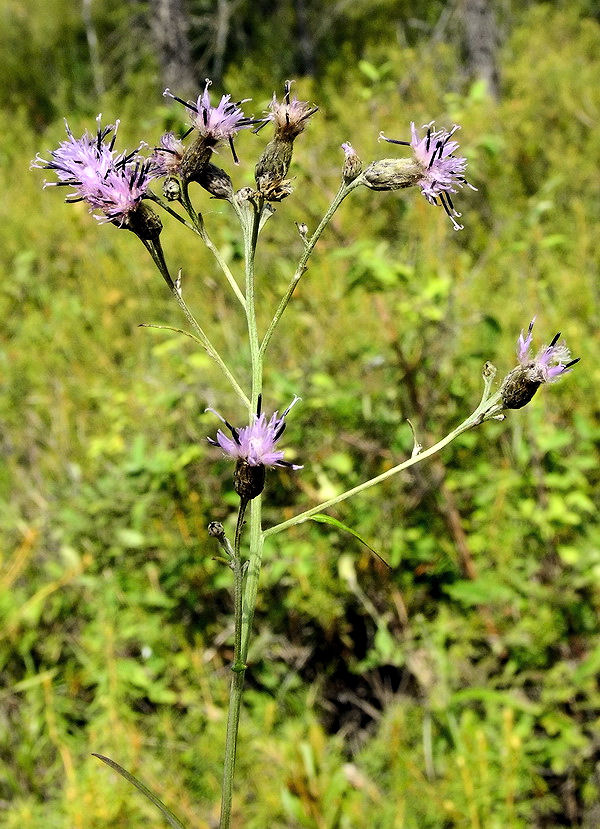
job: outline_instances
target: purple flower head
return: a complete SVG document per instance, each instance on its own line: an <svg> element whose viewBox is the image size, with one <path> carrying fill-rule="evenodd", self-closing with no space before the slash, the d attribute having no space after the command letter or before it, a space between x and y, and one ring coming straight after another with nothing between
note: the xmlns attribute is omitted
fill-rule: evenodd
<svg viewBox="0 0 600 829"><path fill-rule="evenodd" d="M300 101L295 95L292 99L290 93L292 81L285 81L283 101L279 102L275 92L269 106L269 110L261 126L270 121L275 124L275 138L292 141L304 130L307 120L318 111L318 107L312 106L306 102Z"/></svg>
<svg viewBox="0 0 600 829"><path fill-rule="evenodd" d="M58 182L46 182L44 186L68 186L74 189L66 198L67 202L86 201L92 209L101 210L101 215L95 217L102 221L110 221L122 226L138 207L146 194L150 183L156 175L153 165L139 157L139 147L132 153L115 153L114 146L119 123L101 127L100 114L97 119L98 128L95 137L86 131L80 139L75 139L70 129L66 124L68 139L62 142L56 150L50 152L49 161L37 155L30 167L52 170L57 174Z"/></svg>
<svg viewBox="0 0 600 829"><path fill-rule="evenodd" d="M192 126L207 143L214 147L221 141L225 140L229 142L234 159L237 163L237 158L233 146L233 137L242 129L248 128L257 123L254 119L247 117L239 106L251 99L244 99L235 103L231 101L231 95L223 95L219 103L216 107L211 106L209 88L212 82L206 78L204 91L199 95L196 101L186 101L172 94L168 87L162 95L172 98L182 104L189 110Z"/></svg>
<svg viewBox="0 0 600 829"><path fill-rule="evenodd" d="M118 120L114 125L100 126L101 115L97 115L98 128L96 134L92 135L86 131L81 138L75 139L66 121L65 123L68 139L62 142L56 150L50 152L50 161L38 154L29 167L33 168L54 170L58 178L58 182L45 182L43 186L66 186L81 187L95 182L99 176L105 175L114 163L113 150L119 124ZM112 132L113 134L109 144L105 141Z"/></svg>
<svg viewBox="0 0 600 829"><path fill-rule="evenodd" d="M531 354L532 334L535 318L530 323L526 335L522 329L517 342L517 354L519 363L503 380L500 390L503 407L509 409L519 409L526 405L533 397L541 384L554 382L570 371L575 364L579 362L579 357L572 360L569 349L563 344L558 344L560 332L556 334L548 346L544 346L534 358Z"/></svg>
<svg viewBox="0 0 600 829"><path fill-rule="evenodd" d="M160 146L154 148L154 151L150 159L153 166L154 174L158 177L178 174L182 158L185 150L183 142L179 139L171 132L167 132L160 138Z"/></svg>
<svg viewBox="0 0 600 829"><path fill-rule="evenodd" d="M539 382L554 382L566 373L570 372L572 368L581 358L571 359L571 353L565 344L558 344L560 332L556 334L548 346L544 346L532 360L530 352L533 337L532 332L535 320L535 316L529 324L527 337L522 330L518 339L517 352L520 364L535 371L539 378Z"/></svg>
<svg viewBox="0 0 600 829"><path fill-rule="evenodd" d="M454 155L460 146L451 138L460 127L456 125L449 131L434 129L434 122L424 125L427 134L420 138L413 121L411 125L411 142L406 142L387 138L381 133L380 138L390 143L401 144L411 147L416 161L421 169L420 176L417 181L425 198L432 204L437 205L439 201L452 222L456 231L464 228L455 220L462 215L455 209L450 193L457 193L456 187L467 186L474 190L478 189L467 182L464 174L467 163L466 158Z"/></svg>
<svg viewBox="0 0 600 829"><path fill-rule="evenodd" d="M303 467L283 460L284 454L283 450L276 449L276 445L286 428L285 418L292 408L300 398L294 397L293 401L281 415L276 411L268 421L266 415L260 411L261 403L259 398L258 409L252 424L238 429L233 426L212 408L206 409L217 416L225 425L231 434L229 438L222 430L218 430L216 440L208 438L210 443L221 448L225 454L238 460L243 459L249 466L286 467L296 470Z"/></svg>

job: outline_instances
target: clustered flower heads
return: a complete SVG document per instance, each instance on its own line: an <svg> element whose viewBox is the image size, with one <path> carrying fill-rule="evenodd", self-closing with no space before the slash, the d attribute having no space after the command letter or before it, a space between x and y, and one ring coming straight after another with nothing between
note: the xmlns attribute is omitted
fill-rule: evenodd
<svg viewBox="0 0 600 829"><path fill-rule="evenodd" d="M569 373L574 365L579 362L580 358L572 359L570 352L565 344L559 344L560 332L556 334L548 346L542 347L535 357L531 357L531 347L533 335L534 318L529 325L526 336L522 330L517 343L517 353L519 365L511 371L503 381L500 391L504 408L515 409L521 408L530 401L541 384L555 382L565 374Z"/></svg>
<svg viewBox="0 0 600 829"><path fill-rule="evenodd" d="M242 499L249 500L260 494L264 486L265 467L287 467L297 471L303 467L284 460L284 451L275 447L286 428L285 418L300 398L296 396L281 415L276 411L269 420L261 410L261 398L259 397L257 410L252 424L239 428L233 426L212 408L208 409L220 419L231 433L230 438L219 428L216 439L207 438L212 445L220 447L225 454L237 460L234 478L234 487Z"/></svg>
<svg viewBox="0 0 600 829"><path fill-rule="evenodd" d="M95 216L101 221L110 222L134 231L144 238L157 238L162 226L159 218L153 211L142 205L142 200L147 194L149 185L156 176L152 163L139 155L139 148L131 153L116 153L114 148L119 122L102 127L100 114L97 119L97 131L95 135L85 132L81 138L75 139L67 123L66 128L68 138L55 150L50 152L50 160L38 155L31 164L32 168L53 170L59 180L55 182L46 182L44 186L67 186L73 188L66 198L67 202L85 201L89 204L92 211L97 210L101 212Z"/></svg>
<svg viewBox="0 0 600 829"><path fill-rule="evenodd" d="M461 215L454 207L451 195L464 186L477 189L466 180L464 174L467 163L466 158L454 155L460 146L452 137L460 127L456 124L450 131L435 130L433 121L423 127L427 133L421 138L411 122L411 142L387 138L382 133L379 138L389 143L411 147L413 151L413 159L385 159L374 162L365 170L365 183L373 190L391 190L418 185L426 199L433 205L441 204L449 217L455 230L460 230L464 227L456 221Z"/></svg>

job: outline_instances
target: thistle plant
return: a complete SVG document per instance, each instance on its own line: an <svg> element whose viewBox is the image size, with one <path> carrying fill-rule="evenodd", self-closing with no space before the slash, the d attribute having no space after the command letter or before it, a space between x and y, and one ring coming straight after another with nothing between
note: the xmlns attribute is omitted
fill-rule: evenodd
<svg viewBox="0 0 600 829"><path fill-rule="evenodd" d="M479 403L461 423L431 446L423 447L415 435L412 453L387 471L273 526L263 527L261 508L269 467L286 467L292 476L303 474L303 466L285 459L285 449L280 448L288 415L301 399L296 395L281 414L263 412L263 375L270 342L291 301L319 239L343 201L360 186L379 192L418 187L429 203L443 208L455 230L463 229L452 198L464 187L475 189L466 179L467 158L458 155L457 124L448 131L426 124L421 135L412 122L409 141L379 137L386 142L406 148L400 157L376 159L364 166L352 144L344 141L339 188L326 212L311 234L305 224L298 227L303 243L302 253L265 331L258 331L255 286L261 277L256 258L259 235L274 212L273 204L291 196L294 182L288 177L295 141L308 129L318 107L292 96L290 82L286 82L281 100L275 94L266 113L256 118L245 113L246 98L235 102L225 93L216 105L212 104L209 80L195 101L185 101L166 89L164 94L184 107L190 127L182 138L168 132L151 145L143 143L132 151L115 149L119 122L103 126L98 115L96 131L75 138L67 124L67 138L48 157L37 155L31 166L47 170L56 177L46 185L69 188L66 202L85 201L99 223L130 231L140 239L190 327L182 331L208 353L235 393L241 408L228 419L212 408L207 410L223 424L207 442L233 461L232 483L239 500L235 534L232 542L219 522L210 522L207 533L222 549L218 560L232 570L234 621L234 650L225 749L220 827L230 827L238 729L264 544L274 536L308 520L328 520L327 511L338 504L431 457L463 433L493 419L504 420L508 411L526 406L541 385L557 381L577 364L558 334L532 358L533 323L517 338L517 364L498 384L495 367L489 362L483 366L483 391ZM236 376L184 299L180 271L175 277L161 244L162 223L162 219L180 222L210 251L246 322L250 375L248 384ZM210 238L200 206L209 197L225 200L239 223L244 253L243 286ZM254 186L235 188L230 174L212 161L219 148L228 145L234 165L238 160L234 142L239 131L251 129L261 142L264 128L273 133L257 155ZM124 776L159 808L170 826L183 826L161 799L112 759L95 755ZM219 153L220 163L226 164L227 153ZM353 531L334 519L337 527Z"/></svg>

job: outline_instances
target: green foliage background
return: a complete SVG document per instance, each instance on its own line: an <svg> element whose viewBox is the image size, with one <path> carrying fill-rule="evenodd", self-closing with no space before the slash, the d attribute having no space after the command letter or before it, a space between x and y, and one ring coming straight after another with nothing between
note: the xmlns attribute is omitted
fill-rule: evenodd
<svg viewBox="0 0 600 829"><path fill-rule="evenodd" d="M535 313L538 339L560 330L582 362L568 379L539 393L527 408L461 437L437 459L335 511L393 564L389 574L352 538L326 525L302 525L267 544L239 749L235 825L247 827L592 827L600 824L599 446L600 25L585 4L532 4L515 11L501 54L502 90L498 102L465 78L458 47L415 37L400 45L382 23L394 4L362 4L322 60L316 80L298 79L297 94L321 107L297 145L293 171L296 189L266 227L258 267L260 322L265 326L302 250L293 221L315 226L338 186L344 140L350 140L365 161L392 153L375 142L379 131L403 139L411 122L461 123L460 140L477 190L457 198L466 227L460 234L414 190L400 194L354 193L337 214L271 347L265 394L268 409L281 408L300 393L285 440L306 466L298 475L276 470L268 475L266 523L274 523L393 465L411 451L410 417L423 444L442 436L473 409L479 398L481 365L490 358L503 374L513 366L516 335ZM97 23L111 34L117 69L102 102L94 99L77 8L56 0L38 14L32 2L4 5L0 126L1 375L0 759L1 824L14 829L162 826L160 818L129 786L89 755L93 750L109 755L153 786L193 829L213 826L218 810L231 644L230 573L215 562L206 524L219 519L232 531L235 511L230 465L205 444L216 425L207 405L239 420L237 403L207 357L178 335L136 327L144 321L181 326L181 317L135 236L97 225L82 205L66 206L27 169L31 157L63 140L65 113L76 136L102 111L107 121L122 117L121 144L152 143L182 115L164 104L151 51L124 60L119 50L122 8L107 1ZM181 228L168 225L162 238L173 268L183 267L186 298L239 375L248 377L243 322L209 255ZM287 75L285 40L261 30L248 55L229 62L224 87L260 112ZM240 267L240 242L226 206L197 191L197 204L234 270ZM239 136L240 168L227 164L237 187L251 183L253 166L267 138L262 133Z"/></svg>

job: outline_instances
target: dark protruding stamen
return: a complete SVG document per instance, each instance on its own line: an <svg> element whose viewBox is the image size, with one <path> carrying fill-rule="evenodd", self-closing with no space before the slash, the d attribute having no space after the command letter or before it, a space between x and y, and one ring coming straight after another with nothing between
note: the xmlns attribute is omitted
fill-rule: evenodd
<svg viewBox="0 0 600 829"><path fill-rule="evenodd" d="M284 423L283 421L275 434L273 440L276 441L279 439L285 430L287 425L284 420Z"/></svg>
<svg viewBox="0 0 600 829"><path fill-rule="evenodd" d="M391 139L386 137L382 135L381 138L388 143L390 143L398 145L411 146L410 142L399 140Z"/></svg>
<svg viewBox="0 0 600 829"><path fill-rule="evenodd" d="M182 140L185 140L193 131L194 127L192 126L186 131L182 137Z"/></svg>
<svg viewBox="0 0 600 829"><path fill-rule="evenodd" d="M267 119L262 119L259 123L259 124L253 131L254 134L256 134L261 130L268 124L270 119L266 118Z"/></svg>
<svg viewBox="0 0 600 829"><path fill-rule="evenodd" d="M435 160L438 150L440 150L440 154L441 154L441 150L442 142L438 140L436 144L436 146L431 156L428 168L431 168Z"/></svg>
<svg viewBox="0 0 600 829"><path fill-rule="evenodd" d="M258 418L261 414L262 404L262 394L259 394L257 400L257 408L256 412Z"/></svg>
<svg viewBox="0 0 600 829"><path fill-rule="evenodd" d="M208 112L206 108L203 108L202 112L202 116L205 128L208 124Z"/></svg>
<svg viewBox="0 0 600 829"><path fill-rule="evenodd" d="M427 131L426 151L429 152L431 139L431 127L429 127Z"/></svg>
<svg viewBox="0 0 600 829"><path fill-rule="evenodd" d="M318 107L313 107L300 118L300 122L301 122L307 119L313 115L318 111Z"/></svg>
<svg viewBox="0 0 600 829"><path fill-rule="evenodd" d="M561 335L561 332L558 332L554 337L550 343L549 346L549 348L551 348L556 345L557 342Z"/></svg>
<svg viewBox="0 0 600 829"><path fill-rule="evenodd" d="M446 202L447 197L448 199L448 194L446 193L440 192L439 197L441 203L447 215L452 216L451 210L449 206Z"/></svg>
<svg viewBox="0 0 600 829"><path fill-rule="evenodd" d="M533 329L535 320L533 319L532 319L528 327L528 333L531 334Z"/></svg>
<svg viewBox="0 0 600 829"><path fill-rule="evenodd" d="M190 102L188 102L174 95L171 95L172 98L187 108L195 112L196 113L198 113L198 109L195 105Z"/></svg>
<svg viewBox="0 0 600 829"><path fill-rule="evenodd" d="M226 420L225 419L225 424L230 431L231 433L233 438L238 445L239 446L240 444L239 433L237 429L233 426Z"/></svg>
<svg viewBox="0 0 600 829"><path fill-rule="evenodd" d="M565 370L571 367L580 361L582 359L579 357L572 360L568 363L564 365L563 370Z"/></svg>
<svg viewBox="0 0 600 829"><path fill-rule="evenodd" d="M446 190L445 194L446 198L451 209L454 211L454 207L450 194Z"/></svg>
<svg viewBox="0 0 600 829"><path fill-rule="evenodd" d="M233 141L233 137L231 135L229 138L229 143L233 159L235 164L239 164L239 159L236 153Z"/></svg>
<svg viewBox="0 0 600 829"><path fill-rule="evenodd" d="M214 446L219 446L218 442L212 438L210 437L208 437L206 438L209 443Z"/></svg>

